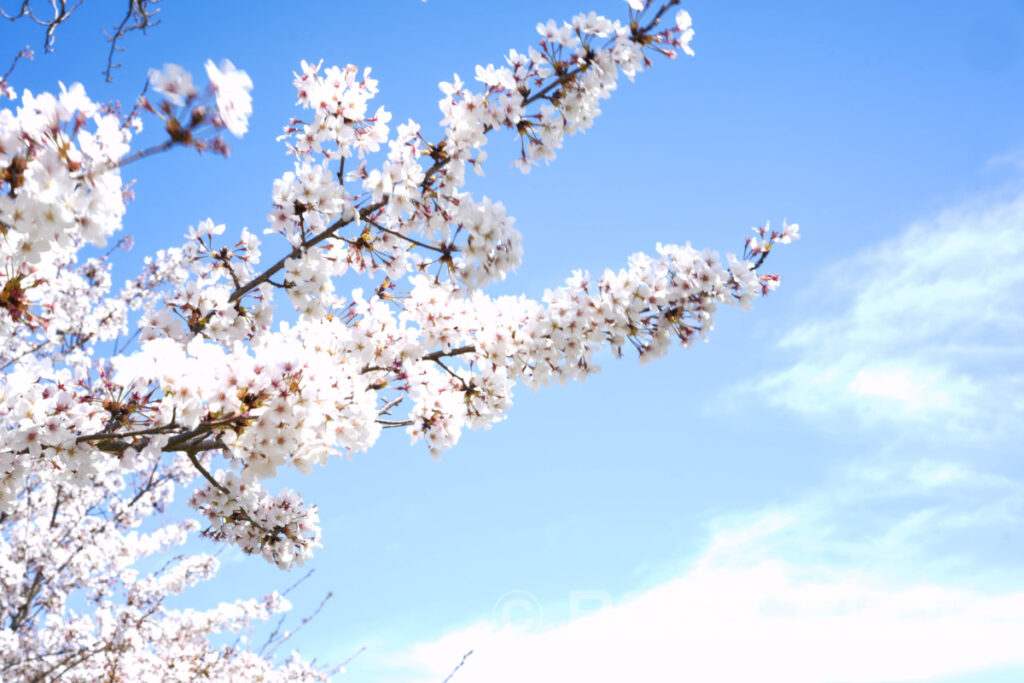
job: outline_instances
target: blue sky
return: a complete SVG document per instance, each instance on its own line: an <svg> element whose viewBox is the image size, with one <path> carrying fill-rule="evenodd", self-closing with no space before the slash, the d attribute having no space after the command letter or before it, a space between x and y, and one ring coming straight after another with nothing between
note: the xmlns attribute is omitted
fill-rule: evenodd
<svg viewBox="0 0 1024 683"><path fill-rule="evenodd" d="M698 0L684 5L694 17L696 58L665 62L621 85L592 130L569 140L557 161L524 177L507 166L518 148L500 136L490 142L488 172L469 189L504 202L524 235L524 266L498 290L538 296L577 268L619 268L630 253L675 241L737 253L753 224L799 222L804 239L771 255L768 266L783 275L783 287L749 313L724 311L709 343L646 365L606 358L603 373L577 385L519 392L507 421L467 437L438 463L400 434L389 434L371 452L281 480L320 505L325 537L312 578L293 593L298 615L313 608L328 589L336 596L294 642L305 655L338 662L365 645L344 681L439 681L472 649L454 681L1017 681L1024 675L1024 452L1024 305L1024 7L1023 3L724 3ZM99 29L121 19L106 3L87 3L57 35L57 52L19 65L12 84L37 91L80 80L96 100L133 99L150 68L172 61L201 74L204 60L229 58L255 81L251 129L227 160L179 153L132 166L138 184L125 224L138 243L117 272L127 278L145 254L180 242L188 227L210 216L233 232L264 227L272 180L291 167L276 136L294 111L291 73L302 59L372 66L396 123L411 117L436 131L438 83L535 42L535 23L588 10L625 17L622 0L487 2L389 0L371 3L323 2L163 3L162 25L127 42L113 85L101 82L106 48ZM283 587L298 578L227 553L219 579L187 595L194 607ZM3 24L0 45L40 47L41 34L28 26Z"/></svg>

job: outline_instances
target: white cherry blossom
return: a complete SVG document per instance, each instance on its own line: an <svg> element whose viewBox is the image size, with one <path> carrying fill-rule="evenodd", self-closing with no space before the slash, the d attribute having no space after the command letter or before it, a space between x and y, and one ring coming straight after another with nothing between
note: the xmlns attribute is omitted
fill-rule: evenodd
<svg viewBox="0 0 1024 683"><path fill-rule="evenodd" d="M224 126L234 135L240 137L248 130L248 119L252 111L252 100L250 94L253 84L246 72L236 69L229 60L224 60L218 68L211 60L205 62L205 69L212 87L216 94L216 102L220 118Z"/></svg>
<svg viewBox="0 0 1024 683"><path fill-rule="evenodd" d="M288 121L281 138L293 160L269 186L267 225L250 230L213 217L181 229L182 239L147 258L138 276L116 289L110 262L131 241L118 239L104 255L82 251L116 238L127 206L122 166L177 146L227 153L222 130L242 136L252 110L250 77L229 62L204 64L210 86L201 92L188 72L172 63L148 74L154 95L138 102L142 117L119 118L74 83L55 94L25 92L0 114L0 391L0 676L24 681L67 669L70 680L104 679L326 680L327 672L295 658L277 662L254 649L215 646L217 633L236 631L289 607L280 595L228 604L206 612L170 610L164 600L213 575L218 562L207 556L186 557L153 574L138 570L139 560L165 552L197 533L288 569L306 562L320 544L317 507L293 490L274 491L270 480L285 467L307 473L331 460L373 448L384 429L400 428L436 456L456 445L466 429L484 429L507 416L517 383L533 388L588 377L604 348L620 356L633 349L642 363L709 336L719 305L749 308L780 281L760 270L772 247L799 239L797 224L758 227L739 256L681 245L656 245L654 255L636 254L596 277L578 270L539 299L488 295L486 286L509 276L524 258L520 234L503 203L468 190L467 163L478 174L503 151L485 149L495 130L516 135L513 164L524 172L555 159L566 137L592 127L622 74L632 80L660 55L691 54L692 24L688 13L666 14L679 3L630 1L632 24L591 14L538 24L539 43L475 69L472 84L455 77L440 85L440 134L435 137L416 121L393 122L368 68L302 63L294 79L300 113ZM160 515L179 489L202 521L169 522ZM144 117L168 136L155 148L131 149ZM292 324L275 321L276 307L290 305L297 311ZM106 356L110 340L131 340Z"/></svg>

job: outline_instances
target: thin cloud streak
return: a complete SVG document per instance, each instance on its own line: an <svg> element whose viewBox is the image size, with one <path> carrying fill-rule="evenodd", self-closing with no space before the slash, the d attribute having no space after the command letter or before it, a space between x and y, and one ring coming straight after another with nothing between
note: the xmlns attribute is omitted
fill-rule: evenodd
<svg viewBox="0 0 1024 683"><path fill-rule="evenodd" d="M735 559L746 545L759 543L788 523L785 515L769 514L744 529L725 530L714 538L706 554L684 575L624 602L561 625L535 632L499 629L483 622L416 646L391 661L403 664L408 680L436 680L469 648L475 652L459 676L462 681L623 681L756 681L796 683L910 681L940 678L999 667L1024 666L1024 654L1018 645L1024 638L1024 590L995 594L930 583L894 583L872 572L804 567L779 559L762 560L750 566L739 566Z"/></svg>
<svg viewBox="0 0 1024 683"><path fill-rule="evenodd" d="M948 433L975 437L1001 435L1017 426L1015 417L1024 402L1024 373L1019 362L1024 358L1024 308L1019 299L1024 287L1024 200L1024 196L984 200L942 212L932 220L912 225L898 237L861 252L826 270L815 287L816 296L835 301L837 313L799 325L780 341L781 349L798 357L789 366L761 377L756 387L771 402L812 418L853 416L866 425L893 424L906 428L942 426Z"/></svg>
<svg viewBox="0 0 1024 683"><path fill-rule="evenodd" d="M700 681L704 682L748 680L802 683L942 680L954 676L1008 668L1024 673L1024 593L1014 571L991 572L967 549L949 555L933 550L934 541L959 530L973 536L1024 523L1024 487L1011 479L981 471L949 458L862 458L843 469L835 479L790 504L715 520L711 537L702 555L676 578L564 623L540 627L535 621L518 630L483 621L377 659L374 680L439 680L468 649L474 652L459 675L461 681Z"/></svg>

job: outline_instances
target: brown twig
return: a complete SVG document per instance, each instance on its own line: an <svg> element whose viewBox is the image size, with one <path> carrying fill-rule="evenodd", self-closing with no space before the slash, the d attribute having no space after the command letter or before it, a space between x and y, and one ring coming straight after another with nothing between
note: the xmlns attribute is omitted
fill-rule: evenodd
<svg viewBox="0 0 1024 683"><path fill-rule="evenodd" d="M116 52L123 52L125 48L118 46L118 41L126 37L129 32L140 31L145 34L147 29L160 23L152 18L161 10L151 8L150 5L160 2L160 0L128 0L128 10L123 20L115 29L114 34L106 36L111 45L108 55L107 66L104 72L107 83L112 81L112 70L122 65L113 63ZM134 23L129 24L134 18Z"/></svg>
<svg viewBox="0 0 1024 683"><path fill-rule="evenodd" d="M461 660L449 674L442 683L448 683L456 673L456 672L462 668L469 656L473 654L473 649L464 654Z"/></svg>

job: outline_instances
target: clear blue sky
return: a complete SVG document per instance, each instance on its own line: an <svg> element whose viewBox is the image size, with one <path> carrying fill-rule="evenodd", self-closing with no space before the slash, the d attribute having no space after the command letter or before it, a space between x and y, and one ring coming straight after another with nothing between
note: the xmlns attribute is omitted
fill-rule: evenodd
<svg viewBox="0 0 1024 683"><path fill-rule="evenodd" d="M517 148L500 134L490 144L488 174L469 189L504 202L524 235L524 266L499 289L538 296L577 268L619 268L630 253L675 241L737 253L753 224L800 222L803 239L769 258L784 286L749 313L723 311L711 342L640 368L634 359L605 359L604 372L583 384L520 392L506 422L467 437L438 463L399 432L349 461L279 480L320 505L325 545L312 564L317 573L294 595L299 615L330 589L336 596L295 642L305 655L336 662L366 644L344 681L441 680L467 650L475 650L454 680L1018 681L1024 676L1024 472L1021 467L1024 399L1024 2L693 2L696 58L665 61L621 86L592 130L569 140L557 161L525 177L507 167ZM293 111L292 73L301 59L372 67L395 123L411 118L436 131L438 83L534 43L536 22L589 10L624 18L622 0L301 2L168 2L150 35L130 37L113 85L101 82L107 47L99 30L121 19L110 3L88 2L57 35L57 52L18 66L13 84L38 91L81 80L95 100L133 100L151 67L176 62L201 75L204 60L229 58L255 81L251 129L227 160L178 152L132 166L139 183L125 225L138 244L118 273L127 278L145 254L180 242L189 225L209 217L235 231L264 228L272 180L291 167L276 136ZM298 578L228 554L220 578L187 597L193 607L283 587ZM8 53L42 38L31 26L2 24L0 42Z"/></svg>

